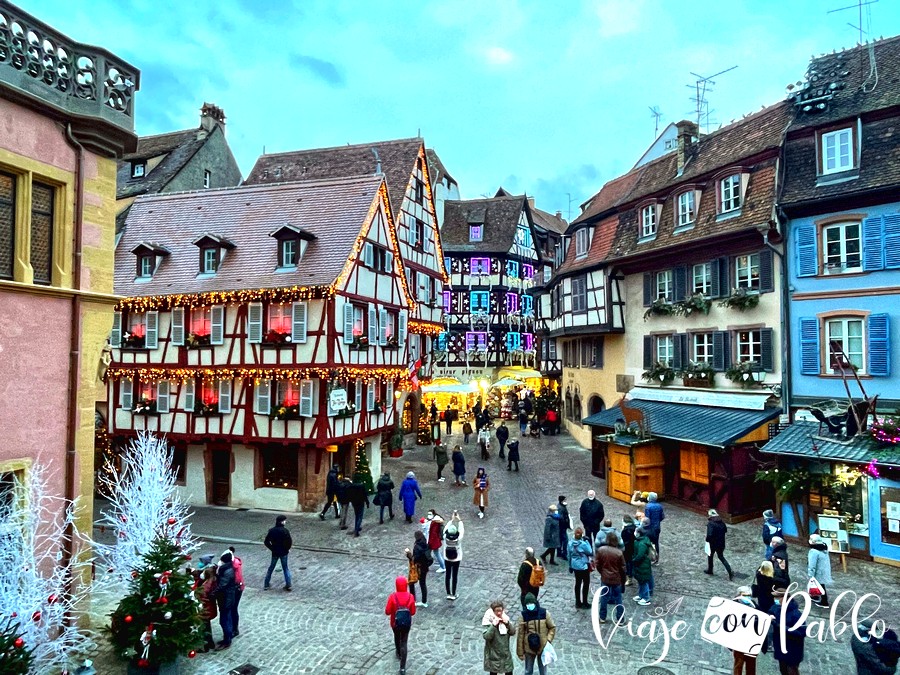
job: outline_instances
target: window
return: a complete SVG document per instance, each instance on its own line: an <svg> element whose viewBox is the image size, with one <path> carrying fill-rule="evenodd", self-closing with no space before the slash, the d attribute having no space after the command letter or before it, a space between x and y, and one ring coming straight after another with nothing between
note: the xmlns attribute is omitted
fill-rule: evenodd
<svg viewBox="0 0 900 675"><path fill-rule="evenodd" d="M284 268L297 267L298 249L299 241L295 238L288 238L280 241L279 250L279 267Z"/></svg>
<svg viewBox="0 0 900 675"><path fill-rule="evenodd" d="M737 331L736 344L737 342L737 357L736 362L751 362L761 364L762 358L761 329L753 330L741 330Z"/></svg>
<svg viewBox="0 0 900 675"><path fill-rule="evenodd" d="M442 291L442 304L445 312L450 312L451 308L451 291Z"/></svg>
<svg viewBox="0 0 900 675"><path fill-rule="evenodd" d="M472 275L487 275L491 274L491 262L489 258L472 258L470 266Z"/></svg>
<svg viewBox="0 0 900 675"><path fill-rule="evenodd" d="M488 291L472 291L470 294L470 308L471 312L477 312L481 311L485 312L489 312L490 308L490 296Z"/></svg>
<svg viewBox="0 0 900 675"><path fill-rule="evenodd" d="M217 271L219 260L219 252L217 248L202 248L202 261L201 272L209 274Z"/></svg>
<svg viewBox="0 0 900 675"><path fill-rule="evenodd" d="M832 132L822 134L822 144L821 148L822 158L822 174L836 173L854 168L852 148L852 131L850 127Z"/></svg>
<svg viewBox="0 0 900 675"><path fill-rule="evenodd" d="M447 332L443 332L438 335L436 342L435 349L439 351L446 351L448 347L449 338L449 334Z"/></svg>
<svg viewBox="0 0 900 675"><path fill-rule="evenodd" d="M286 447L260 447L258 451L261 464L262 484L266 487L293 489L298 488L298 462L296 451Z"/></svg>
<svg viewBox="0 0 900 675"><path fill-rule="evenodd" d="M851 364L860 373L865 372L864 334L863 318L838 318L836 319L828 319L825 324L826 328L826 335L829 347L829 364L832 371L837 373L841 372L841 349Z"/></svg>
<svg viewBox="0 0 900 675"><path fill-rule="evenodd" d="M508 332L506 335L506 345L507 351L516 351L522 349L521 342L521 333L517 332Z"/></svg>
<svg viewBox="0 0 900 675"><path fill-rule="evenodd" d="M366 259L364 262L371 268L377 271L382 271L388 273L393 272L393 253L382 247L373 245L367 242L365 246L365 251L364 255Z"/></svg>
<svg viewBox="0 0 900 675"><path fill-rule="evenodd" d="M300 399L300 383L289 380L281 380L277 381L276 400L277 406L290 407L299 405Z"/></svg>
<svg viewBox="0 0 900 675"><path fill-rule="evenodd" d="M862 265L860 227L860 223L840 223L824 227L822 233L824 253L824 274L835 274L862 271Z"/></svg>
<svg viewBox="0 0 900 675"><path fill-rule="evenodd" d="M211 307L199 307L191 310L191 325L190 332L194 335L200 337L209 337L211 333Z"/></svg>
<svg viewBox="0 0 900 675"><path fill-rule="evenodd" d="M759 253L739 256L735 260L736 288L743 288L756 291L760 290L760 256Z"/></svg>
<svg viewBox="0 0 900 675"><path fill-rule="evenodd" d="M670 302L673 298L673 270L666 270L656 273L656 295L657 299L663 299Z"/></svg>
<svg viewBox="0 0 900 675"><path fill-rule="evenodd" d="M137 257L138 268L138 272L137 276L141 278L150 278L153 274L155 263L155 256L149 255L143 255Z"/></svg>
<svg viewBox="0 0 900 675"><path fill-rule="evenodd" d="M449 257L444 257L443 262L444 260L444 266L447 273L450 274L452 270L451 258Z"/></svg>
<svg viewBox="0 0 900 675"><path fill-rule="evenodd" d="M426 229L424 221L415 218L412 227L414 228L417 245L426 251L430 250L430 240L426 238Z"/></svg>
<svg viewBox="0 0 900 675"><path fill-rule="evenodd" d="M707 363L711 365L713 362L713 333L698 333L693 335L693 346L692 361L696 363Z"/></svg>
<svg viewBox="0 0 900 675"><path fill-rule="evenodd" d="M483 241L483 224L473 224L469 226L469 242L479 242Z"/></svg>
<svg viewBox="0 0 900 675"><path fill-rule="evenodd" d="M527 226L518 225L515 236L515 242L519 245L526 248L530 248L532 244L531 233Z"/></svg>
<svg viewBox="0 0 900 675"><path fill-rule="evenodd" d="M533 297L529 295L522 295L521 298L521 311L524 316L533 316Z"/></svg>
<svg viewBox="0 0 900 675"><path fill-rule="evenodd" d="M514 293L506 293L506 312L509 314L513 314L518 312L519 306L519 298L518 294Z"/></svg>
<svg viewBox="0 0 900 675"><path fill-rule="evenodd" d="M110 346L128 349L155 349L158 345L158 311L148 311L143 313L135 312L130 312L126 314L119 312L113 312L113 326L110 338Z"/></svg>
<svg viewBox="0 0 900 675"><path fill-rule="evenodd" d="M657 209L656 204L652 204L643 208L641 212L641 237L651 237L656 235L657 229L657 224L656 220L657 214Z"/></svg>
<svg viewBox="0 0 900 675"><path fill-rule="evenodd" d="M587 302L586 277L578 277L572 279L572 312L583 312L587 310Z"/></svg>
<svg viewBox="0 0 900 675"><path fill-rule="evenodd" d="M15 216L16 210L15 197L16 177L10 174L0 173L0 278L13 279L15 239Z"/></svg>
<svg viewBox="0 0 900 675"><path fill-rule="evenodd" d="M129 313L128 318L127 331L124 337L126 346L130 346L138 348L144 347L146 336L146 313Z"/></svg>
<svg viewBox="0 0 900 675"><path fill-rule="evenodd" d="M553 271L551 266L548 263L544 268L544 283L549 283L551 279Z"/></svg>
<svg viewBox="0 0 900 675"><path fill-rule="evenodd" d="M519 276L519 265L518 261L509 260L511 261L507 261L506 272L508 277L517 279Z"/></svg>
<svg viewBox="0 0 900 675"><path fill-rule="evenodd" d="M534 269L533 265L527 264L523 264L522 269L522 278L528 280L532 279L534 275Z"/></svg>
<svg viewBox="0 0 900 675"><path fill-rule="evenodd" d="M465 338L466 342L466 350L469 351L476 350L485 351L487 348L487 332L466 332Z"/></svg>
<svg viewBox="0 0 900 675"><path fill-rule="evenodd" d="M725 178L720 181L720 213L727 213L741 208L741 174L734 174Z"/></svg>
<svg viewBox="0 0 900 675"><path fill-rule="evenodd" d="M132 162L132 178L137 178L144 177L146 168L146 163L142 161L140 162Z"/></svg>
<svg viewBox="0 0 900 675"><path fill-rule="evenodd" d="M365 333L365 311L363 307L354 305L352 313L352 334L354 338L362 337Z"/></svg>
<svg viewBox="0 0 900 675"><path fill-rule="evenodd" d="M415 201L420 204L424 203L425 189L425 184L419 180L415 180Z"/></svg>
<svg viewBox="0 0 900 675"><path fill-rule="evenodd" d="M211 172L208 170L204 170L203 183L203 187L206 189L210 188L211 184Z"/></svg>
<svg viewBox="0 0 900 675"><path fill-rule="evenodd" d="M292 331L292 304L270 304L268 314L268 333L276 333L280 335L290 335Z"/></svg>
<svg viewBox="0 0 900 675"><path fill-rule="evenodd" d="M431 279L424 272L418 272L416 276L417 280L417 300L423 303L429 303L431 300Z"/></svg>
<svg viewBox="0 0 900 675"><path fill-rule="evenodd" d="M201 384L199 400L195 401L210 411L214 411L218 410L219 404L219 397L220 389L217 381L204 379Z"/></svg>
<svg viewBox="0 0 900 675"><path fill-rule="evenodd" d="M548 339L548 355L551 360L555 360L557 357L557 344L555 339Z"/></svg>
<svg viewBox="0 0 900 675"><path fill-rule="evenodd" d="M711 263L693 264L692 271L692 293L696 294L700 293L707 296L711 295L712 282Z"/></svg>
<svg viewBox="0 0 900 675"><path fill-rule="evenodd" d="M587 255L590 244L590 233L588 228L581 228L576 233L576 257L582 257Z"/></svg>
<svg viewBox="0 0 900 675"><path fill-rule="evenodd" d="M33 181L32 186L31 232L30 260L34 275L34 282L41 284L50 284L52 263L54 206L55 189L51 186Z"/></svg>
<svg viewBox="0 0 900 675"><path fill-rule="evenodd" d="M678 199L677 227L686 227L692 225L695 219L695 192L691 190L679 194Z"/></svg>
<svg viewBox="0 0 900 675"><path fill-rule="evenodd" d="M524 350L529 351L534 350L534 335L531 333L523 333L522 336L522 345Z"/></svg>
<svg viewBox="0 0 900 675"><path fill-rule="evenodd" d="M664 366L672 367L674 359L674 336L670 335L658 336L656 339L656 361Z"/></svg>

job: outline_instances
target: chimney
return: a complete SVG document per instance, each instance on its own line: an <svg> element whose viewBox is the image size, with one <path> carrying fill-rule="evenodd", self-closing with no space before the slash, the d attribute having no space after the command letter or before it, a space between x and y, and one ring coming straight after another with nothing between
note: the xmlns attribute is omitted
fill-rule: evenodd
<svg viewBox="0 0 900 675"><path fill-rule="evenodd" d="M683 172L687 160L687 156L689 148L699 138L699 131L698 126L695 122L684 120L675 124L677 131L677 174L680 176Z"/></svg>
<svg viewBox="0 0 900 675"><path fill-rule="evenodd" d="M225 121L225 115L223 110L214 104L205 102L201 108L200 125L201 129L208 134L214 130L216 126L220 126L224 133Z"/></svg>
<svg viewBox="0 0 900 675"><path fill-rule="evenodd" d="M535 198L533 197L527 197L527 200L530 208L533 209L535 208Z"/></svg>

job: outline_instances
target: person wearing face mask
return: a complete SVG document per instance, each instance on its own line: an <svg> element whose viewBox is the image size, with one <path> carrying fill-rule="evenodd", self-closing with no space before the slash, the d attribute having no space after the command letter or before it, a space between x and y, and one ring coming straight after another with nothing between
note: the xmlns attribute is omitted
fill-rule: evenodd
<svg viewBox="0 0 900 675"><path fill-rule="evenodd" d="M428 511L426 518L429 524L426 534L429 548L439 565L438 574L445 573L446 567L441 551L444 520L434 509Z"/></svg>
<svg viewBox="0 0 900 675"><path fill-rule="evenodd" d="M484 670L492 675L503 673L507 675L512 675L514 667L509 641L516 632L516 628L505 611L504 603L498 600L491 603L482 620L482 626L484 626L483 637L485 641Z"/></svg>
<svg viewBox="0 0 900 675"><path fill-rule="evenodd" d="M546 675L547 667L543 664L541 655L546 645L553 642L556 634L556 626L549 612L540 606L534 594L528 593L524 599L524 608L522 612L521 619L516 629L517 637L517 655L525 664L525 675L533 675L535 663L537 664L540 675Z"/></svg>
<svg viewBox="0 0 900 675"><path fill-rule="evenodd" d="M586 537L590 540L592 546L596 546L596 538L605 515L602 503L596 498L596 494L594 490L587 491L587 498L582 501L579 512L580 518L585 530Z"/></svg>

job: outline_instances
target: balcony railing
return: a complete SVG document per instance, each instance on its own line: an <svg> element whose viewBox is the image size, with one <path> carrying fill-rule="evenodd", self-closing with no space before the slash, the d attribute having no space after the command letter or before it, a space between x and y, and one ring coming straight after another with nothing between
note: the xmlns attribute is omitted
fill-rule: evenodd
<svg viewBox="0 0 900 675"><path fill-rule="evenodd" d="M133 130L133 96L139 85L139 70L103 49L77 43L32 16L5 2L0 2L0 80L7 83L31 96L39 98L57 107L78 115L98 117L129 131Z"/></svg>

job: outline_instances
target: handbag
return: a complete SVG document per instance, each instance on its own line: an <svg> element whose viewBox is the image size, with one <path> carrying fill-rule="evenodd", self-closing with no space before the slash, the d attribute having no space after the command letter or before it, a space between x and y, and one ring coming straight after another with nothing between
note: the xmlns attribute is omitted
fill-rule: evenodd
<svg viewBox="0 0 900 675"><path fill-rule="evenodd" d="M811 577L808 583L807 591L811 599L818 600L822 597L824 593L824 589L820 583L815 577Z"/></svg>
<svg viewBox="0 0 900 675"><path fill-rule="evenodd" d="M712 552L710 542L706 541L705 544L705 553L707 557L711 557L712 556Z"/></svg>
<svg viewBox="0 0 900 675"><path fill-rule="evenodd" d="M546 666L551 664L557 661L558 657L557 653L551 642L547 642L543 649L541 653L541 663Z"/></svg>
<svg viewBox="0 0 900 675"><path fill-rule="evenodd" d="M419 573L418 566L411 560L409 561L408 582L409 584L413 584L419 582Z"/></svg>

